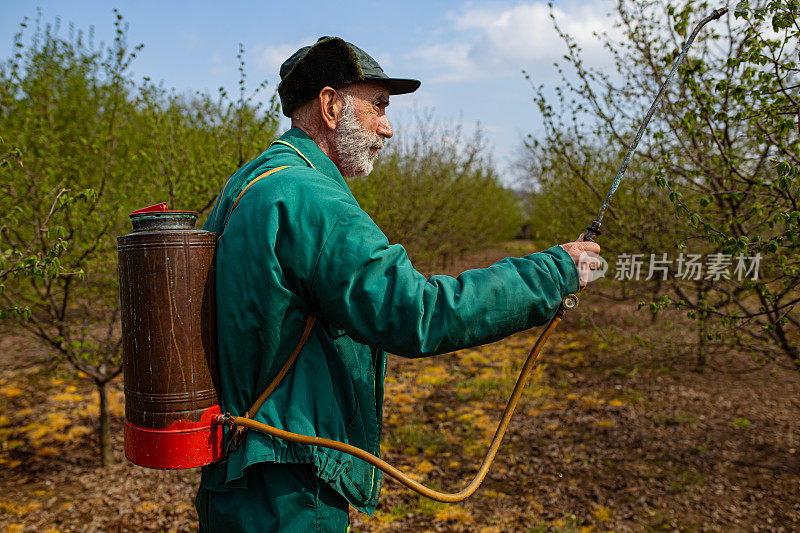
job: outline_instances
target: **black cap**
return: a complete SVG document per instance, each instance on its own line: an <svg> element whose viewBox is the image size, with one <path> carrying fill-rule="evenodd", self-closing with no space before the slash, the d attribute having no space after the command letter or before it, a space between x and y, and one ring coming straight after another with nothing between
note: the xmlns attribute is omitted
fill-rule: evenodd
<svg viewBox="0 0 800 533"><path fill-rule="evenodd" d="M389 78L378 63L360 48L337 37L326 37L319 39L314 45L301 48L282 64L280 70L281 81L278 88L284 115L290 117L295 109L317 96L323 87L329 86L335 89L359 81L379 81L385 84L390 95L406 94L416 91L422 83L418 80L403 78Z"/></svg>

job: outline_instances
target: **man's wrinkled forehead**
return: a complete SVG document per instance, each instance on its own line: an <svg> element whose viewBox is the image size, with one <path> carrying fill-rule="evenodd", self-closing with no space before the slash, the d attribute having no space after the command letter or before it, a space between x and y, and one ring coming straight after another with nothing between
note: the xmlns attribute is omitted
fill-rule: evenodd
<svg viewBox="0 0 800 533"><path fill-rule="evenodd" d="M389 92L385 84L381 82L366 81L364 82L357 82L346 86L339 90L341 91L372 103L389 105Z"/></svg>

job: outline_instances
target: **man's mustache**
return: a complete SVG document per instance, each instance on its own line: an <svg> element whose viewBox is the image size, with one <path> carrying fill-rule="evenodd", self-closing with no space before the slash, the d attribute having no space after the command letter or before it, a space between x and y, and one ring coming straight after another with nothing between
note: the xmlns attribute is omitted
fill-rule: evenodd
<svg viewBox="0 0 800 533"><path fill-rule="evenodd" d="M375 142L376 143L371 146L371 149L375 149L379 150L383 148L386 140L386 137L382 135L378 134Z"/></svg>

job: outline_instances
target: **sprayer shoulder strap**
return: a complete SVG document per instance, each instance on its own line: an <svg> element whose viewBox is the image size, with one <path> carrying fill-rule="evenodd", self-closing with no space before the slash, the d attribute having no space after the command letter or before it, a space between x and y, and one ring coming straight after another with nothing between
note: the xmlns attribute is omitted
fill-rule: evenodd
<svg viewBox="0 0 800 533"><path fill-rule="evenodd" d="M288 372L292 366L308 339L316 321L314 316L310 315L306 317L305 328L298 343L275 377L256 400L252 406L241 418L252 419L266 400L272 393ZM238 448L245 439L247 428L239 424L234 430L234 434L229 442L225 453L228 454L234 449Z"/></svg>
<svg viewBox="0 0 800 533"><path fill-rule="evenodd" d="M288 358L275 377L257 399L249 410L244 414L244 418L253 418L265 401L272 393L290 369L309 337L316 320L314 316L309 315L306 319L304 330L298 343Z"/></svg>
<svg viewBox="0 0 800 533"><path fill-rule="evenodd" d="M285 165L283 166L274 168L267 171L263 173L255 178L239 193L227 215L225 221L223 225L223 232L225 227L226 227L231 215L247 190L254 185L260 180L269 176L272 174L287 168L291 165Z"/></svg>

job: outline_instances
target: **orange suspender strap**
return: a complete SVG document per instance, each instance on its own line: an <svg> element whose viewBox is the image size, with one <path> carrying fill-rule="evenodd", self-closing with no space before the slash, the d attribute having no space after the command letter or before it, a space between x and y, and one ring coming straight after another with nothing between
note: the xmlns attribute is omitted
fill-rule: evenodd
<svg viewBox="0 0 800 533"><path fill-rule="evenodd" d="M225 221L223 225L223 232L227 224L231 215L247 190L254 185L263 178L270 176L272 174L289 167L289 165L283 166L271 169L253 179L238 195L226 217Z"/></svg>
<svg viewBox="0 0 800 533"><path fill-rule="evenodd" d="M306 319L305 327L300 339L290 356L281 368L276 376L257 399L251 408L244 414L243 418L252 418L275 389L290 369L302 349L306 343L310 335L316 320L314 316L309 315ZM223 227L223 232L226 227L232 213L247 190L254 185L260 180L269 176L274 173L289 167L288 165L272 169L258 176L249 183L238 195L226 217ZM243 426L237 426L233 437L229 443L237 447L241 444L246 430Z"/></svg>
<svg viewBox="0 0 800 533"><path fill-rule="evenodd" d="M252 418L275 389L283 378L288 372L308 339L310 335L316 320L313 316L309 315L306 319L305 327L300 339L290 356L281 368L276 376L273 380L257 399L251 408L245 413L244 418Z"/></svg>

